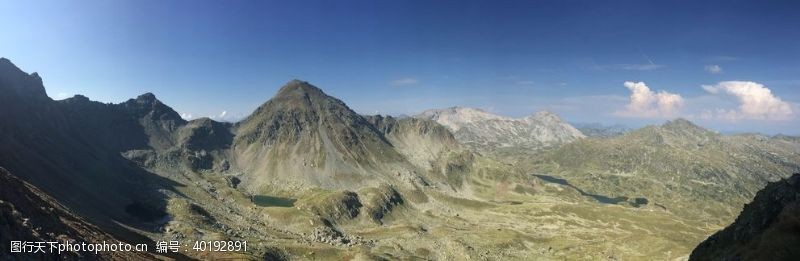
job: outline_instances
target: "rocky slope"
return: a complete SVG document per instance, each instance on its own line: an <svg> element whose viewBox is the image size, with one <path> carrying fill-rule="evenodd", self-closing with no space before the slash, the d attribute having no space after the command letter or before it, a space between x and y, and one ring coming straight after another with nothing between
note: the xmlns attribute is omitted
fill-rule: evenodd
<svg viewBox="0 0 800 261"><path fill-rule="evenodd" d="M254 191L276 185L303 188L311 186L324 188L357 189L364 186L398 182L395 173L399 172L409 180L417 180L421 179L381 132L360 115L356 113L339 100L329 96L318 88L306 82L294 80L282 87L274 97L255 110L255 112L235 126L236 134L233 143L233 153L236 163L245 173L242 180Z"/></svg>
<svg viewBox="0 0 800 261"><path fill-rule="evenodd" d="M692 253L689 260L796 260L800 255L800 226L800 174L795 174L789 178L770 183L756 195L752 202L746 205L734 223L703 241Z"/></svg>
<svg viewBox="0 0 800 261"><path fill-rule="evenodd" d="M617 124L613 125L606 125L598 123L571 123L576 128L582 133L588 137L603 138L617 137L633 130L625 126Z"/></svg>
<svg viewBox="0 0 800 261"><path fill-rule="evenodd" d="M440 125L432 121L412 118L405 118L399 119L389 116L366 116L367 121L374 126L391 143L394 148L415 165L430 171L431 164L441 158L444 154L455 151L461 150L461 146L447 129Z"/></svg>
<svg viewBox="0 0 800 261"><path fill-rule="evenodd" d="M83 95L60 101L54 101L45 95L44 88L38 75L25 73L5 59L0 59L0 105L0 141L3 145L0 149L0 164L19 177L45 191L73 210L96 222L100 227L121 232L128 231L112 219L125 222L134 227L146 227L135 214L125 210L127 206L134 204L143 205L153 209L164 208L163 192L172 190L175 183L138 167L122 156L121 152L136 149L152 149L174 143L169 132L185 122L175 118L161 117L162 113L170 114L174 111L147 96L121 104L105 104L91 101Z"/></svg>
<svg viewBox="0 0 800 261"><path fill-rule="evenodd" d="M11 253L11 241L40 242L61 242L101 244L105 241L109 243L123 242L61 206L57 201L31 185L20 180L0 166L0 243L0 256L4 256L10 260L54 260L58 259L103 260L117 259L140 260L156 260L156 257L146 252L125 251L111 252L70 252L54 253L50 251L49 246L45 248L46 253ZM149 243L153 243L145 240L136 243Z"/></svg>
<svg viewBox="0 0 800 261"><path fill-rule="evenodd" d="M450 107L452 108L428 110L414 117L419 118L433 120L449 128L460 142L483 152L491 152L500 150L519 149L533 151L569 143L586 137L582 133L550 112L542 111L521 119L515 119L492 114L479 109L460 107Z"/></svg>
<svg viewBox="0 0 800 261"><path fill-rule="evenodd" d="M247 240L258 243L246 252L226 253L191 253L192 258L243 258L252 259L294 256L322 247L333 259L364 252L354 248L373 242L352 234L371 229L386 229L399 220L416 223L431 211L457 211L448 202L493 196L494 183L501 181L507 186L531 187L517 170L464 150L448 130L433 121L357 115L342 102L306 82L291 81L246 119L235 124L220 123L204 118L185 122L176 112L149 93L119 104L98 103L80 95L57 102L47 97L38 75L25 73L4 58L0 62L0 93L9 94L0 96L0 141L0 164L59 200L61 204L107 233L121 239L181 240L186 245L194 240Z"/></svg>
<svg viewBox="0 0 800 261"><path fill-rule="evenodd" d="M680 212L685 215L700 216L710 219L731 217L737 213L742 203L749 201L758 189L769 181L774 181L783 177L780 173L791 173L800 170L800 149L792 142L755 135L725 136L705 129L683 119L677 119L658 126L649 126L618 137L603 139L587 139L565 145L558 149L521 162L530 163L526 168L536 173L563 177L590 193L601 194L611 197L644 197L670 211Z"/></svg>
<svg viewBox="0 0 800 261"><path fill-rule="evenodd" d="M250 250L238 252L186 252L190 257L205 259L443 259L487 259L518 260L543 259L673 259L682 257L711 231L716 217L728 215L715 206L725 206L730 210L760 183L777 179L779 175L764 175L796 168L800 147L790 139L754 135L722 136L684 121L649 127L610 139L585 139L552 114L542 113L523 119L509 119L478 111L414 118L357 115L344 103L303 81L291 81L246 119L233 125L204 118L187 122L150 93L119 104L98 103L80 95L57 102L47 97L38 75L25 73L3 58L0 67L0 165L50 195L68 210L111 236L124 240L176 240L189 245L198 240L247 240ZM477 135L496 135L490 144L478 140L465 146L458 140ZM603 203L622 195L631 197L616 204ZM506 163L496 160L494 152L505 152ZM544 179L522 171L556 176ZM683 210L701 213L695 216L683 215ZM493 153L473 153L473 148Z"/></svg>

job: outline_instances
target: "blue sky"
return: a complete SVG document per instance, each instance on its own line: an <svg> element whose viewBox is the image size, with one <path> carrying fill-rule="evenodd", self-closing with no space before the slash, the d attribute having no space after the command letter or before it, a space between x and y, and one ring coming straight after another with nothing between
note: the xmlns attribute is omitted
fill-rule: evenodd
<svg viewBox="0 0 800 261"><path fill-rule="evenodd" d="M78 1L0 1L0 56L9 58L25 71L41 73L49 95L57 100L78 93L103 102L120 102L148 91L181 113L232 121L244 116L271 97L283 83L295 78L306 80L341 99L359 113L413 114L426 109L459 105L482 108L502 115L521 117L539 110L550 110L573 122L621 123L636 126L655 123L681 116L717 130L800 134L800 15L800 1L693 1L457 1Z"/></svg>

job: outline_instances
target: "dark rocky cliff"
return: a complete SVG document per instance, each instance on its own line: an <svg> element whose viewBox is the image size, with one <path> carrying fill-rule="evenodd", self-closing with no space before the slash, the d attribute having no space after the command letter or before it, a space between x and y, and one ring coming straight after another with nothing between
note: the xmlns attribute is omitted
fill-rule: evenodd
<svg viewBox="0 0 800 261"><path fill-rule="evenodd" d="M800 260L800 174L795 174L786 179L768 184L765 188L758 192L752 203L747 204L734 223L713 235L703 242L692 252L690 260Z"/></svg>

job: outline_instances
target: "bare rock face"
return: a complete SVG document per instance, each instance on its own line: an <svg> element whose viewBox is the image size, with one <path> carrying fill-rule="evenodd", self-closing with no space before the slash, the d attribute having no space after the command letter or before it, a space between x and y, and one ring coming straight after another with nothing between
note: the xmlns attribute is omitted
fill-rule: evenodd
<svg viewBox="0 0 800 261"><path fill-rule="evenodd" d="M0 58L0 86L3 86L2 90L3 97L11 98L16 97L25 99L44 100L49 100L46 93L40 76L36 73L27 74L18 68L6 58Z"/></svg>
<svg viewBox="0 0 800 261"><path fill-rule="evenodd" d="M364 116L377 130L381 132L397 151L413 164L424 169L429 170L432 164L445 156L449 152L462 150L461 146L450 131L445 127L431 120L412 118L404 118L400 119L390 116L372 115L374 116Z"/></svg>
<svg viewBox="0 0 800 261"><path fill-rule="evenodd" d="M138 121L143 128L149 138L149 145L154 148L159 149L167 149L177 144L175 134L186 122L177 112L157 99L152 93L146 93L139 96L135 99L131 99L117 106Z"/></svg>
<svg viewBox="0 0 800 261"><path fill-rule="evenodd" d="M206 151L228 149L232 143L233 135L230 130L229 123L216 122L207 118L200 118L189 122L186 126L178 131L178 144L181 146L193 151L208 150Z"/></svg>
<svg viewBox="0 0 800 261"><path fill-rule="evenodd" d="M364 207L362 211L366 213L371 220L377 223L383 223L382 219L392 211L397 206L404 204L404 200L400 194L393 187L384 184L376 188L368 188L358 192L364 203Z"/></svg>
<svg viewBox="0 0 800 261"><path fill-rule="evenodd" d="M792 177L768 184L765 188L758 192L752 203L746 205L734 223L713 235L697 246L690 256L690 260L796 260L800 255L800 201L800 174L794 174Z"/></svg>
<svg viewBox="0 0 800 261"><path fill-rule="evenodd" d="M306 210L312 213L316 216L330 223L337 223L355 218L361 213L362 204L357 193L349 191L340 191L338 192L326 193L303 201L299 204L299 208Z"/></svg>
<svg viewBox="0 0 800 261"><path fill-rule="evenodd" d="M31 183L64 203L71 210L93 219L110 218L124 220L131 218L125 211L125 205L137 200L159 196L156 190L143 189L149 184L163 180L132 165L119 154L126 150L148 147L148 134L135 115L129 113L120 105L93 102L82 96L77 96L66 100L54 101L47 97L38 75L25 73L3 58L0 63L0 123L0 144L0 165L12 172L19 178ZM111 222L97 223L105 228L118 226ZM141 115L155 115L143 109Z"/></svg>
<svg viewBox="0 0 800 261"><path fill-rule="evenodd" d="M568 143L585 137L581 132L562 120L553 113L542 111L521 119L517 119L500 116L479 109L460 107L454 107L445 109L429 110L414 117L433 120L450 129L459 141L481 151L492 151L507 148L519 148L529 150L536 150Z"/></svg>

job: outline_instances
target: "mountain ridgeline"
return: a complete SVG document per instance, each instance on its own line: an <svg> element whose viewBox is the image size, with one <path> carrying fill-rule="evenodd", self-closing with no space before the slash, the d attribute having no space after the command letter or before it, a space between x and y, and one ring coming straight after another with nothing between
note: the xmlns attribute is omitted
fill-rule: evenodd
<svg viewBox="0 0 800 261"><path fill-rule="evenodd" d="M0 150L0 165L21 179L44 191L66 207L121 240L140 240L139 231L147 231L164 237L200 239L220 230L227 238L262 237L269 226L251 206L264 198L277 199L291 197L281 202L295 202L301 211L293 218L309 217L332 235L313 240L337 240L354 244L359 241L346 238L338 225L354 222L362 210L369 224L385 222L392 209L400 209L401 204L434 202L455 196L473 197L486 192L486 188L472 188L474 180L488 181L497 178L530 186L520 172L473 154L458 143L448 130L434 122L422 119L359 115L342 102L307 82L293 80L281 88L274 97L259 107L247 118L234 124L204 118L187 121L149 92L119 104L94 102L81 95L58 101L48 98L38 74L27 74L5 59L0 59L0 140L4 144ZM253 254L268 256L281 255L268 248L257 248ZM472 171L481 173L470 178Z"/></svg>
<svg viewBox="0 0 800 261"><path fill-rule="evenodd" d="M80 95L58 101L47 97L40 75L25 73L3 57L0 61L0 192L0 239L11 240L7 235L28 239L120 240L128 242L230 240L250 241L249 250L240 252L194 252L165 258L301 260L482 259L524 260L537 259L684 259L699 242L730 221L763 185L800 170L800 142L790 136L722 135L681 119L639 129L585 127L588 136L548 111L516 120L476 109L460 107L426 111L412 118L357 114L343 102L305 81L291 80L246 118L234 124L203 118L188 121L150 92L118 104L96 102ZM728 241L757 234L728 228L710 240ZM96 258L164 259L156 253L105 254ZM712 242L703 245L696 255L733 253ZM753 208L767 203L750 204L744 213L754 213ZM756 202L768 202L770 197L759 193Z"/></svg>
<svg viewBox="0 0 800 261"><path fill-rule="evenodd" d="M741 205L749 201L761 187L770 181L776 181L800 169L800 156L798 143L759 135L741 135L725 136L698 126L684 119L676 119L659 126L648 126L616 137L580 140L540 154L528 161L523 161L525 168L566 178L575 184L591 192L618 197L646 197L668 211L680 212L684 216L700 216L709 221L723 217L725 223L737 213Z"/></svg>
<svg viewBox="0 0 800 261"><path fill-rule="evenodd" d="M511 150L523 150L529 153L543 149L555 147L587 137L552 113L544 111L519 119L510 118L497 115L478 109L463 107L452 107L444 109L428 110L414 117L416 118L432 120L448 128L460 142L469 146L478 151L485 152L505 152Z"/></svg>

